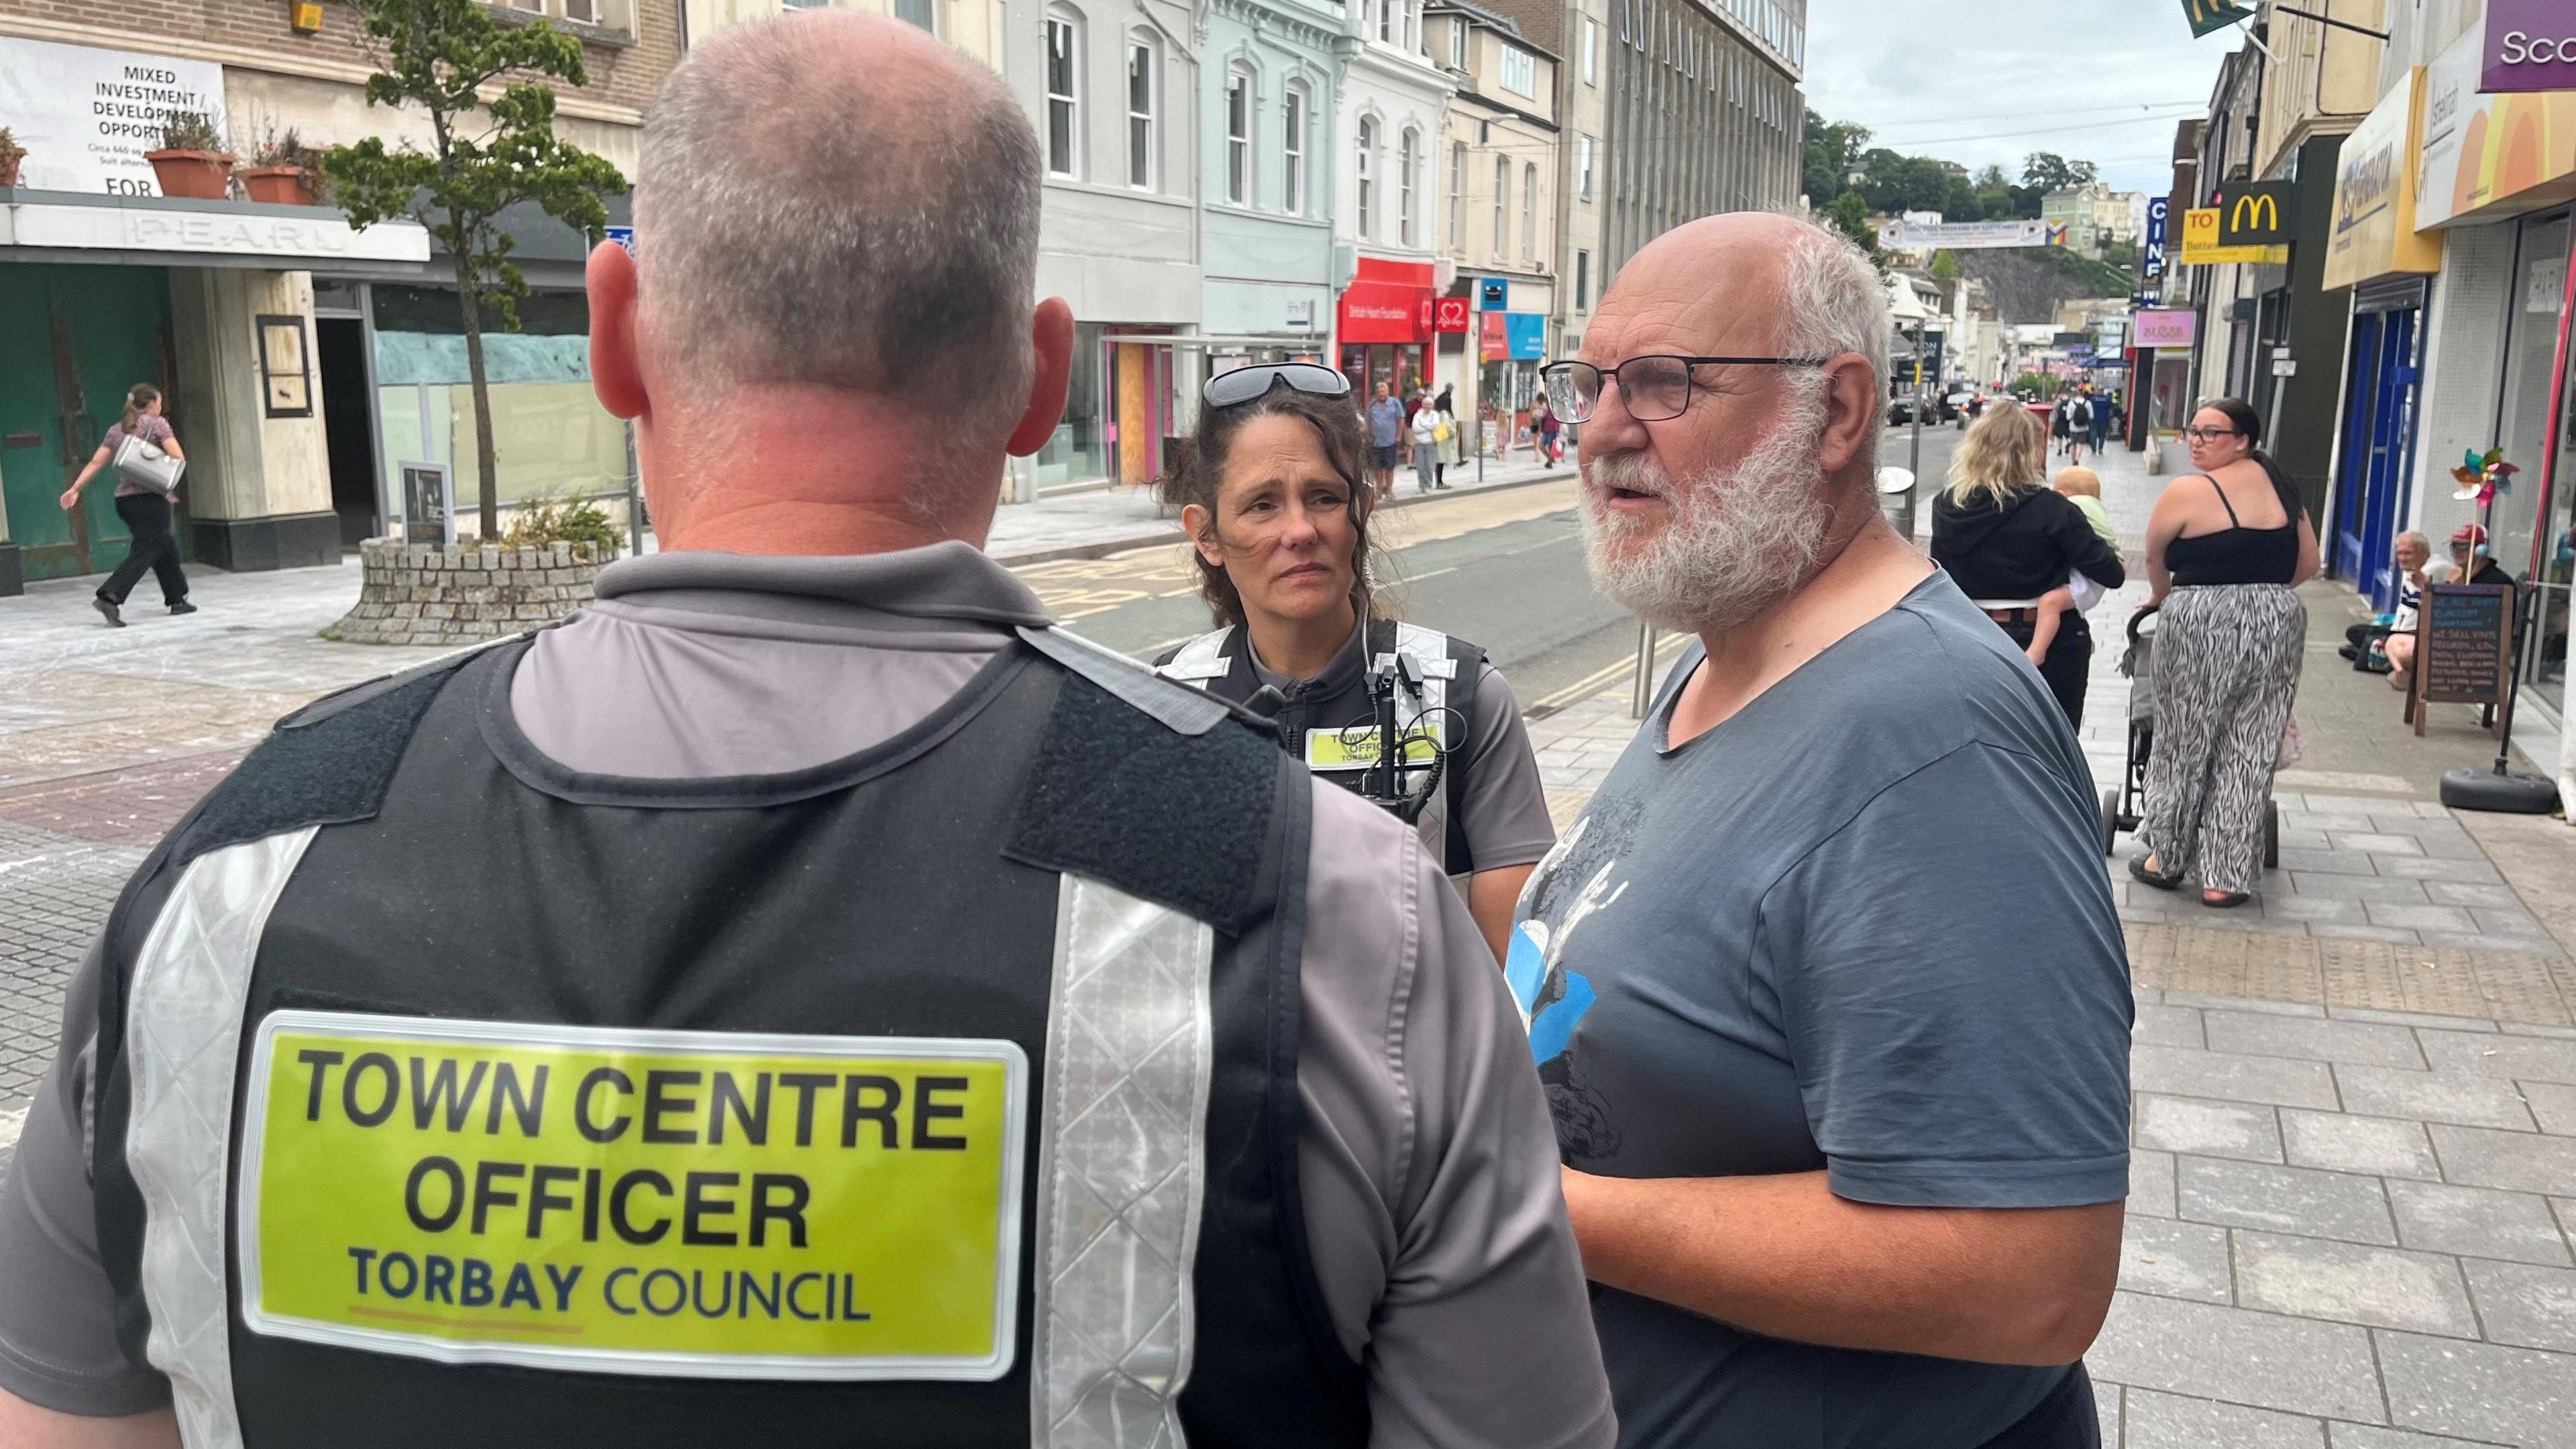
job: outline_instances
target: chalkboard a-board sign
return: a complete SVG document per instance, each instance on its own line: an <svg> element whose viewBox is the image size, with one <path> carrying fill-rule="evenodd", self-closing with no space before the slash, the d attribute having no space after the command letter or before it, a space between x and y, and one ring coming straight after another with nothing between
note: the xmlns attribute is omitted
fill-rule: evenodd
<svg viewBox="0 0 2576 1449"><path fill-rule="evenodd" d="M2510 676L2510 632L2513 590L2508 586L2438 583L2426 587L2419 622L2418 664L2408 709L2417 735L2425 732L2423 702L2462 703L2502 707Z"/></svg>

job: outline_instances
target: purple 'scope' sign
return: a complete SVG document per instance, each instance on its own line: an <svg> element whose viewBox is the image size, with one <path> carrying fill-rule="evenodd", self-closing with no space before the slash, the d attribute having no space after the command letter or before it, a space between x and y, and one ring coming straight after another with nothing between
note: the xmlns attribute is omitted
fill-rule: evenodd
<svg viewBox="0 0 2576 1449"><path fill-rule="evenodd" d="M2576 4L2568 0L2488 0L2480 93L2576 89Z"/></svg>

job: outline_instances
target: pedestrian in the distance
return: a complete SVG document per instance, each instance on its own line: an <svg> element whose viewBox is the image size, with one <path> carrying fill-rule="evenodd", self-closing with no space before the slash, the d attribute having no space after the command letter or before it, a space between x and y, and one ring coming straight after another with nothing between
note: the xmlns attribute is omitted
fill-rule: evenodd
<svg viewBox="0 0 2576 1449"><path fill-rule="evenodd" d="M2066 401L2067 452L2071 462L2080 464L2092 432L2092 402L2084 393L2078 392Z"/></svg>
<svg viewBox="0 0 2576 1449"><path fill-rule="evenodd" d="M1461 428L1454 409L1453 389L1444 386L1432 404L1440 419L1437 432L1438 454L1434 486L1442 490L1450 487L1445 480L1446 467L1460 463L1461 456Z"/></svg>
<svg viewBox="0 0 2576 1449"><path fill-rule="evenodd" d="M2050 422L2050 434L2059 453L2068 453L2071 446L2071 420L2072 394L2060 394L2052 404L2045 405Z"/></svg>
<svg viewBox="0 0 2576 1449"><path fill-rule="evenodd" d="M171 525L172 494L129 478L119 471L112 504L131 535L126 557L94 594L93 605L111 626L124 627L120 609L145 571L152 571L171 615L195 613L197 607L187 601L188 585ZM185 453L163 415L162 392L147 383L130 388L121 420L108 429L100 445L59 501L67 513L79 508L84 487L103 469L110 469L121 446L133 437L184 463Z"/></svg>
<svg viewBox="0 0 2576 1449"><path fill-rule="evenodd" d="M2318 541L2292 482L2260 448L2261 420L2243 400L2222 397L2200 408L2184 434L2196 471L2169 484L2150 515L2146 553L2153 607L2161 608L2153 654L2155 713L2141 840L2149 848L2130 861L2130 874L2155 889L2174 891L2196 869L2205 905L2223 908L2243 904L2259 877L2265 808L2303 662L2307 611L2294 589L2319 571Z"/></svg>
<svg viewBox="0 0 2576 1449"><path fill-rule="evenodd" d="M1553 409L1542 403L1536 426L1541 461L1553 465L1561 460L1559 445L1562 424Z"/></svg>
<svg viewBox="0 0 2576 1449"><path fill-rule="evenodd" d="M1426 494L1438 487L1439 427L1439 414L1425 399L1414 409L1409 422L1410 456L1417 480L1417 493Z"/></svg>
<svg viewBox="0 0 2576 1449"><path fill-rule="evenodd" d="M2089 440L2090 449L2098 456L2102 451L2112 423L2114 409L2108 395L2094 393L2086 399Z"/></svg>
<svg viewBox="0 0 2576 1449"><path fill-rule="evenodd" d="M1404 446L1404 408L1393 396L1387 383L1379 383L1375 390L1375 398L1366 411L1369 434L1369 484L1381 500L1392 495L1393 475Z"/></svg>
<svg viewBox="0 0 2576 1449"><path fill-rule="evenodd" d="M2070 725L2080 729L2093 642L2080 608L2064 595L2051 604L2046 597L2079 573L2106 588L2120 587L2126 577L2121 555L2096 533L2081 509L2046 484L2046 441L2038 418L2024 408L2003 408L1980 420L1960 442L1949 468L1949 485L1934 502L1930 553L1964 592L2023 650L2036 646L2044 609L2054 613L2055 630L2036 665Z"/></svg>

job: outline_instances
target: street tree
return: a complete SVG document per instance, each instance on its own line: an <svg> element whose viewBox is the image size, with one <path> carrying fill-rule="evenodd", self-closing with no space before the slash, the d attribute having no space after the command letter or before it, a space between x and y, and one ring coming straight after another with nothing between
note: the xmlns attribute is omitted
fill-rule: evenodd
<svg viewBox="0 0 2576 1449"><path fill-rule="evenodd" d="M1884 271L1885 259L1870 221L1870 207L1858 190L1845 190L1824 209L1823 217L1827 224L1842 232L1854 242Z"/></svg>
<svg viewBox="0 0 2576 1449"><path fill-rule="evenodd" d="M1846 190L1871 133L1857 124L1829 122L1810 110L1805 117L1802 174L1802 188L1812 204L1823 206Z"/></svg>
<svg viewBox="0 0 2576 1449"><path fill-rule="evenodd" d="M475 422L480 537L497 539L496 453L484 343L488 315L504 331L518 330L517 303L529 290L512 256L517 240L501 219L508 208L528 202L595 239L606 223L604 195L625 193L628 184L611 163L556 138L554 80L582 87L586 74L580 43L543 20L505 24L480 0L340 0L358 14L379 68L364 84L369 106L418 107L429 124L432 148L388 147L379 136L328 151L322 160L334 201L357 228L400 216L418 221L453 259Z"/></svg>
<svg viewBox="0 0 2576 1449"><path fill-rule="evenodd" d="M2070 160L2054 153L2036 152L2025 157L2023 179L2026 185L2042 193L2061 191L2088 184L2097 179L2098 169L2093 162L2086 160Z"/></svg>

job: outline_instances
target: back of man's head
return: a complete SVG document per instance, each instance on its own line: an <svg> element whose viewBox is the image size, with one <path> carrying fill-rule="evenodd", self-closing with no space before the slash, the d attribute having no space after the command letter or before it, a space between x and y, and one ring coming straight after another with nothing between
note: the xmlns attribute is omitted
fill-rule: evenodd
<svg viewBox="0 0 2576 1449"><path fill-rule="evenodd" d="M662 368L720 410L727 395L772 384L843 391L904 403L951 444L995 449L1029 399L1030 340L1041 188L1039 153L1030 121L998 78L910 25L844 11L816 9L728 29L697 46L666 81L644 125L636 199L641 334Z"/></svg>

